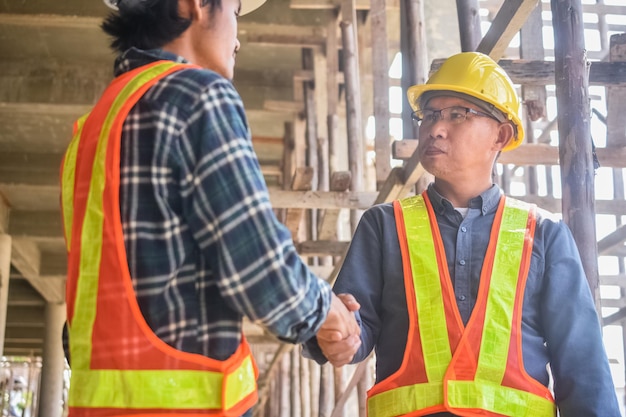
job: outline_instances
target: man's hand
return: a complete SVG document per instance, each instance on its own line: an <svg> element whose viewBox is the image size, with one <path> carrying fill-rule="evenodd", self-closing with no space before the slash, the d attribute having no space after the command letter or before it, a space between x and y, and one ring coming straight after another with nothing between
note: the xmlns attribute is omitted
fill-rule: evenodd
<svg viewBox="0 0 626 417"><path fill-rule="evenodd" d="M317 334L318 343L324 355L334 366L339 367L344 365L350 363L361 344L360 335L360 328L356 320L353 312L359 309L360 305L352 295L348 294L335 295L333 292L330 310L326 319Z"/></svg>

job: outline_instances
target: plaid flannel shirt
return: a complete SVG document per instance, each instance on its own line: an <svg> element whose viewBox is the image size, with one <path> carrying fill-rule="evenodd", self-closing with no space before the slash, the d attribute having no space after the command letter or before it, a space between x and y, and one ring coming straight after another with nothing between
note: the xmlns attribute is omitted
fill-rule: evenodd
<svg viewBox="0 0 626 417"><path fill-rule="evenodd" d="M289 231L275 217L252 143L241 99L230 81L211 71L200 69L186 69L167 76L150 89L131 110L123 126L121 154L120 205L128 263L140 308L149 325L162 340L180 350L202 354L217 359L226 359L240 344L243 315L263 326L283 341L301 343L314 336L326 316L330 303L330 286L311 273L295 251ZM182 58L160 50L146 51L131 48L117 59L115 69L117 75L160 59L185 62Z"/></svg>

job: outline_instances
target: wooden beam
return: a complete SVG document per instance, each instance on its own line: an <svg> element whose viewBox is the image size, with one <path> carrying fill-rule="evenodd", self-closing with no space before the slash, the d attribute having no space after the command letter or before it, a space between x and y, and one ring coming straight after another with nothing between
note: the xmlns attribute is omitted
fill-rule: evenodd
<svg viewBox="0 0 626 417"><path fill-rule="evenodd" d="M273 208L295 208L293 207L308 208L335 209L339 208L364 210L372 206L377 195L375 192L330 192L310 191L304 192L276 190L270 190L269 193Z"/></svg>
<svg viewBox="0 0 626 417"><path fill-rule="evenodd" d="M555 85L555 63L551 61L525 60L501 60L497 63L504 69L515 84L550 85ZM626 62L610 62L594 61L590 63L589 72L589 85L612 86L626 86ZM430 72L434 72L441 66L445 59L437 59L432 62Z"/></svg>
<svg viewBox="0 0 626 417"><path fill-rule="evenodd" d="M278 45L287 46L289 45L307 47L319 47L324 46L326 35L324 26L315 26L259 23L255 22L241 22L238 26L238 38L243 46L247 43L253 43L269 45Z"/></svg>
<svg viewBox="0 0 626 417"><path fill-rule="evenodd" d="M476 49L479 52L485 53L497 61L503 56L505 51L513 37L517 34L532 11L536 6L539 0L511 0L504 2L491 24L490 28Z"/></svg>
<svg viewBox="0 0 626 417"><path fill-rule="evenodd" d="M540 143L538 144L524 144L512 151L505 152L500 155L498 162L503 164L526 165L559 165L559 156L558 147ZM626 167L626 146L618 148L596 148L596 153L602 167L607 167L621 168ZM417 147L418 139L405 139L400 141L394 141L392 145L392 158L406 161L413 153Z"/></svg>
<svg viewBox="0 0 626 417"><path fill-rule="evenodd" d="M342 256L349 245L349 242L328 240L316 240L314 241L307 241L296 244L297 251L302 256L306 256L310 257L315 256Z"/></svg>
<svg viewBox="0 0 626 417"><path fill-rule="evenodd" d="M290 0L290 8L294 9L311 10L331 10L336 9L340 6L341 2L340 0ZM356 0L355 3L355 10L369 10L370 6L369 0Z"/></svg>
<svg viewBox="0 0 626 417"><path fill-rule="evenodd" d="M626 308L621 308L621 309L614 313L608 316L602 318L602 325L605 326L612 325L617 323L625 319L626 317Z"/></svg>
<svg viewBox="0 0 626 417"><path fill-rule="evenodd" d="M304 103L299 101L289 101L269 100L265 100L263 107L266 110L284 113L302 113L304 110Z"/></svg>
<svg viewBox="0 0 626 417"><path fill-rule="evenodd" d="M598 254L601 255L605 254L615 247L624 246L624 242L626 239L626 225L622 225L614 231L600 240L597 245L598 249Z"/></svg>

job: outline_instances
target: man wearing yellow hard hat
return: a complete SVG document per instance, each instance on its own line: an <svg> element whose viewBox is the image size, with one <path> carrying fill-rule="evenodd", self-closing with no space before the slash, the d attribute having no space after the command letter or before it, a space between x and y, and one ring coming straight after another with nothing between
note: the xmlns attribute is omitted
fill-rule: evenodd
<svg viewBox="0 0 626 417"><path fill-rule="evenodd" d="M338 333L357 350L359 328L352 314L324 281L313 274L296 253L289 230L275 218L253 146L241 99L231 83L236 54L240 46L237 36L237 17L252 9L247 0L106 0L116 10L102 24L118 54L114 78L90 113L79 119L62 165L62 210L68 255L67 308L71 376L68 402L70 417L143 416L249 416L257 398L257 368L241 329L244 315L286 342L301 343L322 330L324 335Z"/></svg>
<svg viewBox="0 0 626 417"><path fill-rule="evenodd" d="M407 93L419 131L418 153L423 167L434 176L434 181L423 194L372 207L362 217L333 291L352 294L361 307L356 316L361 328L362 345L354 357L347 355L348 346L319 339L307 343L305 354L321 362L328 360L337 366L361 361L376 349L376 383L367 395L369 417L414 416L500 416L554 417L558 411L561 417L620 417L620 413L595 308L574 240L567 227L559 218L534 206L506 196L492 180L492 168L499 153L519 146L524 136L516 90L507 75L490 57L473 51L450 56L425 84L411 87Z"/></svg>

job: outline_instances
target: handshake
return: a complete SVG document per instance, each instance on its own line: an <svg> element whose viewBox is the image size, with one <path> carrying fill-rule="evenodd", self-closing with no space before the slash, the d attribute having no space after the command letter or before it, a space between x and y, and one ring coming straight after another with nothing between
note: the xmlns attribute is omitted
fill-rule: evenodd
<svg viewBox="0 0 626 417"><path fill-rule="evenodd" d="M356 321L354 312L360 308L359 304L353 296L349 294L342 294L336 295L332 292L332 299L330 309L326 319L317 334L317 340L323 354L333 366L338 367L350 363L361 345L360 332L360 327Z"/></svg>

